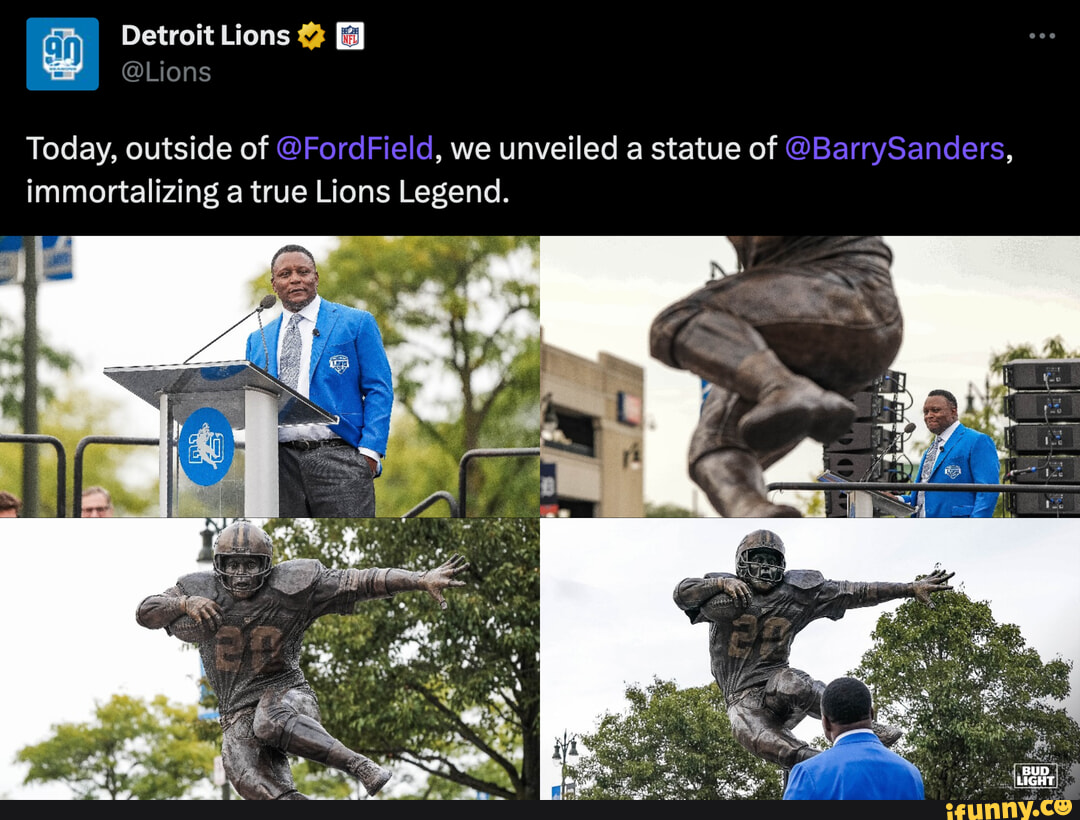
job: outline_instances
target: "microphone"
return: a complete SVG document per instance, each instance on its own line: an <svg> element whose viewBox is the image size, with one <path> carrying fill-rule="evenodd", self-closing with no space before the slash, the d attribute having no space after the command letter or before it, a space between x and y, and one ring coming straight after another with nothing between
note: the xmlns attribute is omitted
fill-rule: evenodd
<svg viewBox="0 0 1080 820"><path fill-rule="evenodd" d="M890 446L889 448L882 451L864 474L859 480L860 482L865 481L883 459L886 454L890 452L897 452L896 446ZM909 422L902 432L901 438L906 435L909 436L916 430L917 425L913 422Z"/></svg>
<svg viewBox="0 0 1080 820"><path fill-rule="evenodd" d="M183 364L189 363L193 358L230 332L245 320L256 314L261 314L262 311L271 307L276 303L276 296L272 294L267 294L261 301L258 307L248 314L206 345L184 360ZM265 335L263 335L264 352L266 349L266 344ZM260 315L260 328L262 327ZM267 363L269 358L267 353Z"/></svg>

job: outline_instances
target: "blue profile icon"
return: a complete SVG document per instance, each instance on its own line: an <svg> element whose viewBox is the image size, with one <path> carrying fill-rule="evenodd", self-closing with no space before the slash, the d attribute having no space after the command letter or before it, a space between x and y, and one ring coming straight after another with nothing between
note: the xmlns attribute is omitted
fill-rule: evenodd
<svg viewBox="0 0 1080 820"><path fill-rule="evenodd" d="M85 91L98 89L100 44L98 19L94 18L28 18L26 25L26 86L28 90L50 90Z"/></svg>
<svg viewBox="0 0 1080 820"><path fill-rule="evenodd" d="M226 417L219 411L209 406L193 411L182 427L177 445L180 463L184 472L192 482L201 486L210 486L222 480L229 471L235 451L235 444L232 429Z"/></svg>

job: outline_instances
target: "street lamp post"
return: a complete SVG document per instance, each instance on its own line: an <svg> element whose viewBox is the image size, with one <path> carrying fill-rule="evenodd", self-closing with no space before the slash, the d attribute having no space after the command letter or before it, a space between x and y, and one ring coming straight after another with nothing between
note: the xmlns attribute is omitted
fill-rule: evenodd
<svg viewBox="0 0 1080 820"><path fill-rule="evenodd" d="M566 786L566 776L567 758L578 758L578 752L576 747L577 735L568 735L564 729L564 734L561 741L557 736L555 742L555 748L552 760L561 766L561 776L560 799L567 799Z"/></svg>

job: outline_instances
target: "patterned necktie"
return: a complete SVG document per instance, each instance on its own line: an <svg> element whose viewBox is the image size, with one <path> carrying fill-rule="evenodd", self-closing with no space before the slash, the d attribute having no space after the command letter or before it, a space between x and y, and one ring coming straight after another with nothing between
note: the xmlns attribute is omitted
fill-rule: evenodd
<svg viewBox="0 0 1080 820"><path fill-rule="evenodd" d="M291 318L283 341L279 366L280 380L290 387L296 389L298 382L302 344L298 327L301 318L300 314L294 314Z"/></svg>
<svg viewBox="0 0 1080 820"><path fill-rule="evenodd" d="M919 479L921 483L926 483L931 475L937 456L940 451L942 444L941 436L937 436L932 443L931 447L926 456L923 464ZM925 493L919 493L919 507L922 508L925 502Z"/></svg>

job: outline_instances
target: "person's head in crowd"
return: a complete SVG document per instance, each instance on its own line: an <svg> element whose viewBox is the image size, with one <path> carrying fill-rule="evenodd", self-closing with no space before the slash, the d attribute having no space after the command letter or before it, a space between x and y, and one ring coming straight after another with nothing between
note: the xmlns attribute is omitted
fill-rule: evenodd
<svg viewBox="0 0 1080 820"><path fill-rule="evenodd" d="M114 512L110 494L104 487L94 486L83 490L81 500L81 517L85 518L98 517L112 517Z"/></svg>
<svg viewBox="0 0 1080 820"><path fill-rule="evenodd" d="M870 689L860 680L850 677L840 677L828 684L821 699L822 724L827 738L832 742L841 734L856 729L872 729L873 715L872 699Z"/></svg>
<svg viewBox="0 0 1080 820"><path fill-rule="evenodd" d="M5 491L0 491L0 518L17 518L21 509L22 503L20 499L12 493Z"/></svg>

